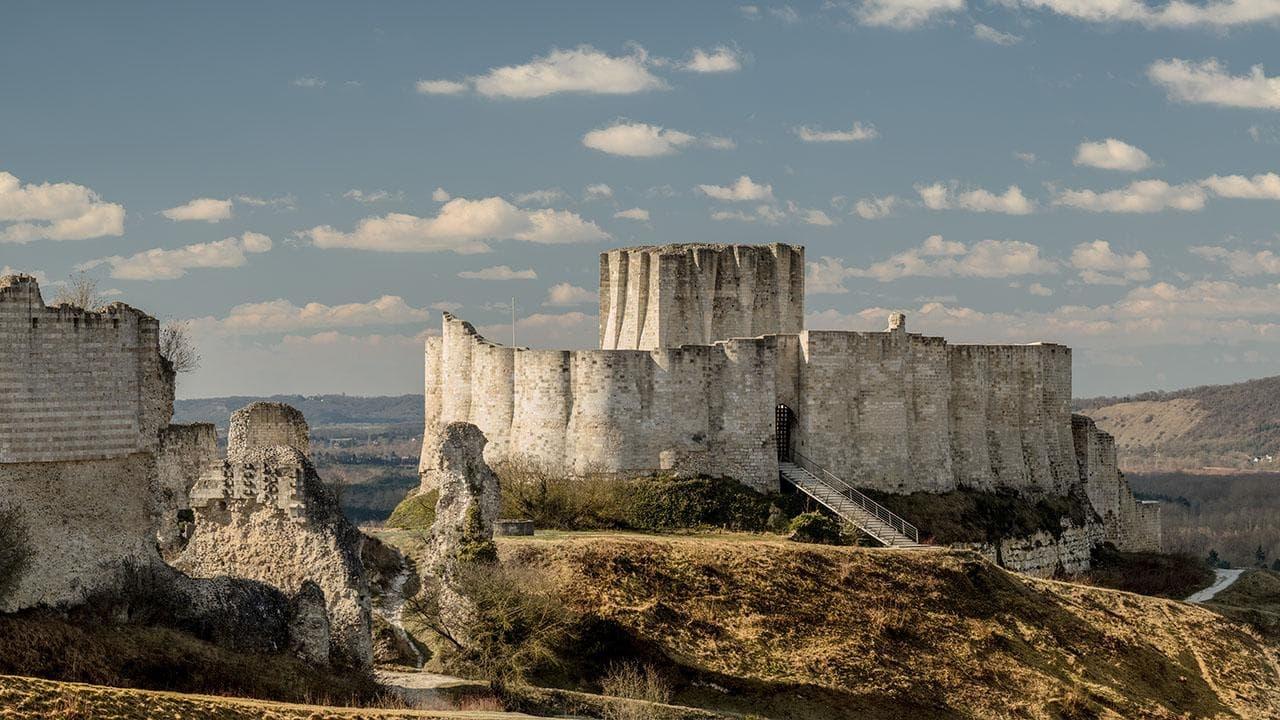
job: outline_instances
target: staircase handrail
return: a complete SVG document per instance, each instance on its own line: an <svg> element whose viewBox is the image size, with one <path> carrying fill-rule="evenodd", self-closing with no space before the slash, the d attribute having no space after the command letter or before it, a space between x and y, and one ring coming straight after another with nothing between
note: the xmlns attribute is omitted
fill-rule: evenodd
<svg viewBox="0 0 1280 720"><path fill-rule="evenodd" d="M901 534L918 543L919 534L917 528L903 518L855 488L851 485L801 453L792 449L790 453L796 464L815 476L818 480L854 503Z"/></svg>

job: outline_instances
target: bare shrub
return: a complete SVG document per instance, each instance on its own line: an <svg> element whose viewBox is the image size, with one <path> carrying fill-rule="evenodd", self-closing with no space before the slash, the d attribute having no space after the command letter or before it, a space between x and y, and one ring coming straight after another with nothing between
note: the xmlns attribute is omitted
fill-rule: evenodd
<svg viewBox="0 0 1280 720"><path fill-rule="evenodd" d="M90 311L96 310L104 304L98 290L97 280L84 273L80 272L69 276L67 282L58 288L53 301L54 305L66 304L83 310Z"/></svg>
<svg viewBox="0 0 1280 720"><path fill-rule="evenodd" d="M30 545L29 534L16 509L6 504L0 504L0 601L15 589L22 576L30 566L33 550Z"/></svg>
<svg viewBox="0 0 1280 720"><path fill-rule="evenodd" d="M188 324L182 321L174 320L169 320L161 327L159 341L160 354L167 360L175 373L186 373L199 369L201 358L191 337Z"/></svg>
<svg viewBox="0 0 1280 720"><path fill-rule="evenodd" d="M646 703L668 704L671 700L672 690L669 682L654 666L633 661L611 664L601 682L603 694L614 697ZM639 703L629 702L610 702L605 709L606 720L644 720L652 716L651 710Z"/></svg>
<svg viewBox="0 0 1280 720"><path fill-rule="evenodd" d="M476 608L463 622L463 627L447 627L441 617L439 586L433 583L405 604L408 616L447 642L449 646L440 656L447 672L486 679L498 686L528 683L531 676L558 664L561 651L570 643L575 619L546 579L529 569L512 569L485 563L463 564L455 580L458 589ZM464 645L458 637L469 639Z"/></svg>
<svg viewBox="0 0 1280 720"><path fill-rule="evenodd" d="M512 460L496 464L494 468L499 477L502 494L501 516L532 519L539 528L574 530L597 529L620 529L625 527L630 483L602 471L591 469L581 475L574 475L522 460Z"/></svg>

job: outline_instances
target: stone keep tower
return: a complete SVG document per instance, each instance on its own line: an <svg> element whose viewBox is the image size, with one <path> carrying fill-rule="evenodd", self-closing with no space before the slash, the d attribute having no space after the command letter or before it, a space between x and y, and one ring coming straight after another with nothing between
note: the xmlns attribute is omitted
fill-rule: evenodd
<svg viewBox="0 0 1280 720"><path fill-rule="evenodd" d="M804 248L777 243L764 245L685 244L633 247L607 251L600 256L600 349L651 349L711 344L719 340L799 333L803 328L804 300Z"/></svg>

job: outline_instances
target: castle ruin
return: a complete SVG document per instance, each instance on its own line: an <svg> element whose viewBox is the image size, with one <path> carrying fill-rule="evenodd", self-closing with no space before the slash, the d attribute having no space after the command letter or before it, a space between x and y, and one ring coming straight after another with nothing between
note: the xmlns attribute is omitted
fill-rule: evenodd
<svg viewBox="0 0 1280 720"><path fill-rule="evenodd" d="M518 460L578 474L596 470L636 476L658 472L728 476L766 493L780 490L780 464L799 458L859 488L895 493L1012 489L1030 498L1083 493L1103 523L1087 533L1088 542L1109 541L1126 550L1155 550L1160 546L1158 505L1136 502L1116 464L1114 442L1087 418L1071 414L1071 349L1058 344L969 345L908 332L905 316L895 313L884 332L804 330L804 249L784 244L761 246L695 244L624 248L600 254L600 349L544 350L503 346L481 337L470 324L445 313L441 336L427 338L425 353L425 411L428 436L455 422L475 423L489 439L484 456L490 463ZM424 443L423 469L436 466L430 443Z"/></svg>

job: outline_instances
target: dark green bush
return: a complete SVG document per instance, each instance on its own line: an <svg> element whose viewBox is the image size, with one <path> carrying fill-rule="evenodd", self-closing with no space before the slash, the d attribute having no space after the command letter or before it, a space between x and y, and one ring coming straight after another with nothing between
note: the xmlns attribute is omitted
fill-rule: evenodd
<svg viewBox="0 0 1280 720"><path fill-rule="evenodd" d="M714 527L734 531L763 531L767 529L772 503L770 498L754 491L734 480L721 478L670 479L657 478L636 481L627 508L627 524L635 530L662 531L687 528Z"/></svg>
<svg viewBox="0 0 1280 720"><path fill-rule="evenodd" d="M921 492L903 495L866 490L866 494L918 527L921 541L928 539L939 544L967 542L995 542L1004 538L1025 537L1044 530L1058 538L1062 532L1061 519L1068 518L1079 528L1093 512L1086 502L1078 496L1057 496L1031 500L1010 489L987 492L966 489L943 493Z"/></svg>
<svg viewBox="0 0 1280 720"><path fill-rule="evenodd" d="M844 543L840 523L828 516L818 512L807 512L794 517L789 526L789 538L794 541L808 543L837 545Z"/></svg>

